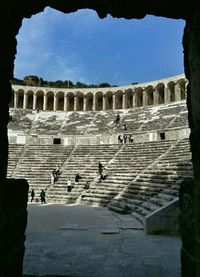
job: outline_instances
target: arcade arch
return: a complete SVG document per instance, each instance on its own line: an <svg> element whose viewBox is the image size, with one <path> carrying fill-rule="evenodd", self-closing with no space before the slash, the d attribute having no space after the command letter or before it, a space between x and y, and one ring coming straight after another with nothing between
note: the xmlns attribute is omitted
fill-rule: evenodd
<svg viewBox="0 0 200 277"><path fill-rule="evenodd" d="M53 111L54 103L54 93L50 91L46 94L46 98L45 96L46 100L46 106L45 110Z"/></svg>
<svg viewBox="0 0 200 277"><path fill-rule="evenodd" d="M123 95L124 95L122 91L120 90L116 92L115 95L115 107L114 105L113 109L122 109L123 107Z"/></svg>
<svg viewBox="0 0 200 277"><path fill-rule="evenodd" d="M70 93L68 93L66 97L67 97L67 101L66 110L69 111L74 111L75 103L74 99L74 95L71 91Z"/></svg>
<svg viewBox="0 0 200 277"><path fill-rule="evenodd" d="M136 88L135 91L135 106L137 107L141 107L143 104L143 89L141 88Z"/></svg>
<svg viewBox="0 0 200 277"><path fill-rule="evenodd" d="M35 108L41 110L43 110L44 100L44 92L42 91L37 91L36 96L36 103Z"/></svg>
<svg viewBox="0 0 200 277"><path fill-rule="evenodd" d="M86 94L86 109L83 110L89 111L93 111L93 105L94 101L93 98L93 94L90 92Z"/></svg>
<svg viewBox="0 0 200 277"><path fill-rule="evenodd" d="M115 95L110 91L108 91L105 95L105 110L112 110L113 108L113 98L115 101Z"/></svg>
<svg viewBox="0 0 200 277"><path fill-rule="evenodd" d="M132 89L127 89L125 92L125 108L128 109L133 107L133 93Z"/></svg>
<svg viewBox="0 0 200 277"><path fill-rule="evenodd" d="M103 110L103 99L105 102L105 98L103 97L103 93L99 91L99 93L98 91L95 95L95 110L98 111L99 111Z"/></svg>
<svg viewBox="0 0 200 277"><path fill-rule="evenodd" d="M62 111L64 111L64 93L62 92L58 92L56 95L56 99L55 110Z"/></svg>

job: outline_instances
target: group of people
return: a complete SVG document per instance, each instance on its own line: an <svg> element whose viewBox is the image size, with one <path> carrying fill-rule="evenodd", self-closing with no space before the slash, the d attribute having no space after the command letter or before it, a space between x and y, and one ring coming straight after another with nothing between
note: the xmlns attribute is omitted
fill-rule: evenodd
<svg viewBox="0 0 200 277"><path fill-rule="evenodd" d="M53 171L51 173L51 183L53 186L58 179L61 174L62 173L60 169L60 165L58 165L57 168L53 169Z"/></svg>
<svg viewBox="0 0 200 277"><path fill-rule="evenodd" d="M46 194L44 190L42 189L40 193L40 200L42 204L46 204ZM35 196L35 192L33 188L31 191L31 202L33 202Z"/></svg>
<svg viewBox="0 0 200 277"><path fill-rule="evenodd" d="M128 142L129 143L133 142L132 135L130 134L126 135L128 134L125 133L118 136L118 143L122 144L126 144Z"/></svg>
<svg viewBox="0 0 200 277"><path fill-rule="evenodd" d="M67 191L70 192L71 192L73 187L72 184L70 177L67 181ZM82 179L82 177L78 172L75 176L75 180L74 178L75 183L79 184L80 179ZM89 183L87 180L86 183L83 188L86 190L90 189L89 188Z"/></svg>
<svg viewBox="0 0 200 277"><path fill-rule="evenodd" d="M105 171L105 168L101 162L99 160L98 169L100 177L99 178L99 182L106 179L107 177L107 175ZM61 173L60 166L57 167L57 168L52 171L51 176L52 176L51 180L51 184L54 184L58 179ZM42 204L46 204L46 194L43 188L40 193L40 200ZM70 192L71 192L73 187L72 184L70 177L67 181L67 191ZM78 172L75 176L75 183L79 183L80 179L82 179L82 177ZM88 181L87 180L83 188L84 190L88 191L90 187L90 185ZM35 196L35 192L33 188L31 191L31 202L33 202Z"/></svg>

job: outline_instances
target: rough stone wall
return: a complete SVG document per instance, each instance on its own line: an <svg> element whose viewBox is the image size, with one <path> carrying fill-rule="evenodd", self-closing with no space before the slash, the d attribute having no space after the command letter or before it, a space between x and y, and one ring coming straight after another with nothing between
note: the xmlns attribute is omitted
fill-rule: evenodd
<svg viewBox="0 0 200 277"><path fill-rule="evenodd" d="M22 264L24 253L25 248L24 247L25 235L24 235L26 227L27 221L27 212L26 208L28 199L27 200L28 191L29 187L27 181L22 179L14 180L16 179L8 179L4 181L1 181L0 188L0 253L0 276L3 277L17 277L22 276Z"/></svg>
<svg viewBox="0 0 200 277"><path fill-rule="evenodd" d="M188 110L189 126L191 130L190 139L194 176L194 182L188 189L185 185L182 195L185 190L185 199L187 196L187 201L182 204L182 215L187 217L186 224L191 228L182 225L183 230L182 235L183 246L182 251L182 270L183 276L200 276L200 169L199 171L200 165L200 40L198 39L200 36L200 9L196 10L191 18L187 20L186 25L183 42L184 44L184 52L185 72L189 82L187 91L188 95L187 100ZM184 231L188 228L187 232Z"/></svg>

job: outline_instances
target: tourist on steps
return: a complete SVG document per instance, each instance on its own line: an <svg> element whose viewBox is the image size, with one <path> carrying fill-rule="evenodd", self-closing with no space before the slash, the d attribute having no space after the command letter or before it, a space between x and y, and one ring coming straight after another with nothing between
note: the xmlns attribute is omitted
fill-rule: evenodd
<svg viewBox="0 0 200 277"><path fill-rule="evenodd" d="M103 166L101 162L99 160L98 171L99 169L99 174L100 176L103 170Z"/></svg>
<svg viewBox="0 0 200 277"><path fill-rule="evenodd" d="M31 193L31 203L34 199L35 193L33 188L32 190Z"/></svg>
<svg viewBox="0 0 200 277"><path fill-rule="evenodd" d="M68 179L67 184L67 191L70 192L71 192L72 188L71 181L72 180Z"/></svg>
<svg viewBox="0 0 200 277"><path fill-rule="evenodd" d="M44 190L42 189L41 193L40 194L41 203L44 204L46 204L46 200L45 197L46 195Z"/></svg>
<svg viewBox="0 0 200 277"><path fill-rule="evenodd" d="M75 177L75 182L78 183L80 182L78 181L82 178L78 172Z"/></svg>

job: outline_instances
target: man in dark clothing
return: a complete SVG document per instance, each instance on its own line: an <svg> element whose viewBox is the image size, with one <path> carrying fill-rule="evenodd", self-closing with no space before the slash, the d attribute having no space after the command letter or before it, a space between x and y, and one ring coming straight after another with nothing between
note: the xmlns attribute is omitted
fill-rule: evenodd
<svg viewBox="0 0 200 277"><path fill-rule="evenodd" d="M79 173L77 174L76 174L75 178L75 182L78 182L79 184L79 180L82 178Z"/></svg>
<svg viewBox="0 0 200 277"><path fill-rule="evenodd" d="M118 124L120 120L120 116L119 113L118 113L115 120L116 126Z"/></svg>
<svg viewBox="0 0 200 277"><path fill-rule="evenodd" d="M35 194L34 189L32 189L31 194L31 203L33 201Z"/></svg>
<svg viewBox="0 0 200 277"><path fill-rule="evenodd" d="M98 170L99 168L99 173L101 176L101 174L103 170L103 166L101 162L99 160Z"/></svg>
<svg viewBox="0 0 200 277"><path fill-rule="evenodd" d="M42 188L42 190L40 194L41 202L42 204L46 204L45 196L45 192Z"/></svg>

